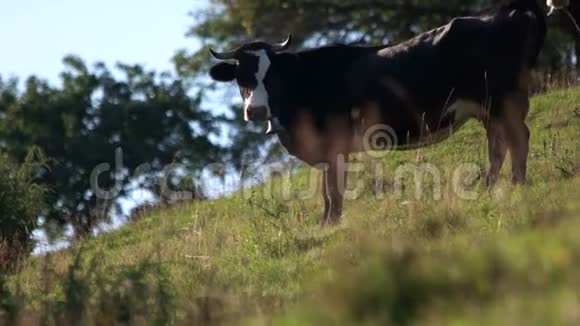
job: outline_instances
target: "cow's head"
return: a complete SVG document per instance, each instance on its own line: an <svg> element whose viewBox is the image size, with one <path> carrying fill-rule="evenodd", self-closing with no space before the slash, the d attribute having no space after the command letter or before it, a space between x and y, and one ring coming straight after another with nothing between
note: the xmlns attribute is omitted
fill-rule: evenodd
<svg viewBox="0 0 580 326"><path fill-rule="evenodd" d="M550 8L550 11L548 15L552 15L556 10L563 9L569 6L570 5L570 1L568 0L547 0L546 3L549 8Z"/></svg>
<svg viewBox="0 0 580 326"><path fill-rule="evenodd" d="M210 51L214 58L230 62L221 62L212 67L210 71L210 75L213 80L220 82L230 82L235 80L237 82L243 102L244 118L245 121L263 122L268 121L268 129L267 133L274 133L280 129L272 104L272 94L280 92L274 88L281 86L273 76L272 61L273 56L278 52L286 50L291 44L291 37L290 34L284 42L277 44L271 44L263 42L254 42L243 45L237 49L232 51L222 52Z"/></svg>

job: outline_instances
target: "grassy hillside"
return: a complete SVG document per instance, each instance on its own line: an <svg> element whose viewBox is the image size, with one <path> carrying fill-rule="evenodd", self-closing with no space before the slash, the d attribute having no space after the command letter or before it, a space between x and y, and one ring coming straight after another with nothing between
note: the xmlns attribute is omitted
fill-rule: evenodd
<svg viewBox="0 0 580 326"><path fill-rule="evenodd" d="M559 91L533 100L529 121L532 137L528 187L513 187L509 182L509 159L497 186L489 193L477 178L487 163L485 132L477 122L470 123L444 143L417 151L389 153L379 161L385 168L384 176L373 172L377 162L360 155L355 159L365 168L348 179L352 187L360 189L357 199L346 201L343 225L332 229L320 229L318 222L322 202L318 194L305 196L311 182L310 170L302 169L290 177L291 192L281 192L282 178L231 197L155 211L117 231L89 240L68 250L30 259L20 274L4 279L0 287L0 309L6 322L65 324L89 324L232 323L293 325L312 324L375 324L396 323L442 324L521 323L580 323L580 109L580 89ZM422 183L422 198L416 198L413 176L405 173L402 188L396 179L398 166L413 162ZM462 163L470 163L467 175L457 172ZM441 182L427 173L440 170Z"/></svg>

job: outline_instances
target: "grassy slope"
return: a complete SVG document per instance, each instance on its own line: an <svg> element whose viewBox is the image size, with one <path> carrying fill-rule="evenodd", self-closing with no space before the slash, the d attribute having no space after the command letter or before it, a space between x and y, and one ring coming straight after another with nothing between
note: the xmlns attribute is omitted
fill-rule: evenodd
<svg viewBox="0 0 580 326"><path fill-rule="evenodd" d="M364 190L359 199L346 202L344 223L340 228L320 230L317 222L321 206L319 195L301 201L298 194L310 183L305 169L292 176L291 198L263 198L264 186L256 187L248 200L241 195L153 212L139 221L65 251L31 259L21 273L11 278L3 291L5 316L30 320L49 318L54 322L88 322L122 320L138 323L147 321L275 322L288 325L319 322L356 323L413 322L436 324L451 322L580 322L580 177L580 116L574 112L580 102L580 89L561 91L534 99L529 119L532 138L529 172L530 186L515 188L508 183L509 160L504 169L504 176L491 194L477 186L478 200L460 200L452 193L450 168L464 161L486 166L485 131L476 123L470 123L446 142L420 151L390 153L384 158L386 198L378 200L373 193L374 177L370 176L372 161L359 159L368 168L358 176ZM434 200L428 188L423 200L415 200L409 190L401 200L392 198L393 172L399 164L418 161L433 164L446 172L442 200ZM414 184L407 177L405 185L409 188Z"/></svg>

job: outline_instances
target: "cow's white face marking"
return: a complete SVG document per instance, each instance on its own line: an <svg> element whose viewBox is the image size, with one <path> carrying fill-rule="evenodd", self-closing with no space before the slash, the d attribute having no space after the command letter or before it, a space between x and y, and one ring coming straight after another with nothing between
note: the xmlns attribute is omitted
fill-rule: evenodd
<svg viewBox="0 0 580 326"><path fill-rule="evenodd" d="M467 100L459 99L446 109L444 116L451 114L453 114L454 120L456 124L461 124L465 122L471 118L476 118L480 115L481 111L481 104L473 101Z"/></svg>
<svg viewBox="0 0 580 326"><path fill-rule="evenodd" d="M271 62L265 50L259 50L257 51L251 51L247 52L258 57L258 70L255 75L257 82L257 87L251 91L249 96L243 99L244 119L246 122L249 121L248 108L253 107L266 107L267 111L267 117L271 119L271 111L269 105L269 96L266 89L264 84L264 80L269 69L271 64Z"/></svg>

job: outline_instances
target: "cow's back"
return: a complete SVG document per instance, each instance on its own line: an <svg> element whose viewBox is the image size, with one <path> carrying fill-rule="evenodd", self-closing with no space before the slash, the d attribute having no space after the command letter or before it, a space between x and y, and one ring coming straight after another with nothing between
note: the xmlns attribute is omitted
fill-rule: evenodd
<svg viewBox="0 0 580 326"><path fill-rule="evenodd" d="M388 125L404 140L420 139L426 131L437 133L439 129L445 129L442 134L449 134L448 130L461 125L470 117L482 117L484 113L478 111L487 110L486 114L496 115L502 107L491 102L495 99L501 99L508 93L520 88L522 79L533 64L537 56L534 31L537 27L537 19L527 11L516 10L509 13L486 17L468 17L456 18L446 25L422 34L406 42L383 49L358 60L351 68L350 91L356 103L355 107L362 110L363 115L373 116L373 121ZM452 110L462 110L459 114L449 115Z"/></svg>

